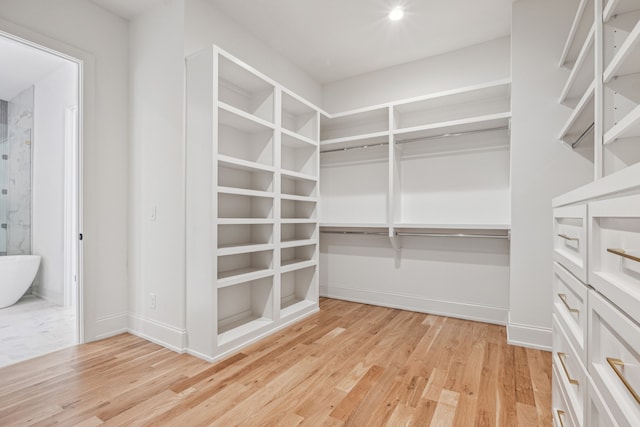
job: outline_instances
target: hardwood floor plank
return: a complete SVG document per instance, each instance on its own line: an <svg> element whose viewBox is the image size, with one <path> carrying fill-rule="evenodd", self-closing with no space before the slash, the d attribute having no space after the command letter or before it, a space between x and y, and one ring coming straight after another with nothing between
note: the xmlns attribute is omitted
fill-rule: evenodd
<svg viewBox="0 0 640 427"><path fill-rule="evenodd" d="M551 425L551 359L549 353L507 345L505 327L323 298L319 312L214 364L183 354L177 354L133 335L123 334L101 341L75 347L0 369L0 426L42 425L177 426L219 425L224 426L417 426L484 426Z"/></svg>

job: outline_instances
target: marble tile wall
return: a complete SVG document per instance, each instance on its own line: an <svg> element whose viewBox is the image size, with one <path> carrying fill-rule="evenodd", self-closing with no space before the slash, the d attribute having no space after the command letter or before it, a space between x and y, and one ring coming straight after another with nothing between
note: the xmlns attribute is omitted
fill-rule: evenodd
<svg viewBox="0 0 640 427"><path fill-rule="evenodd" d="M32 173L31 168L32 161L31 148L34 123L33 119L34 103L34 88L32 85L8 102L8 111L9 177L8 181L7 255L31 254L31 203L32 199L31 182Z"/></svg>

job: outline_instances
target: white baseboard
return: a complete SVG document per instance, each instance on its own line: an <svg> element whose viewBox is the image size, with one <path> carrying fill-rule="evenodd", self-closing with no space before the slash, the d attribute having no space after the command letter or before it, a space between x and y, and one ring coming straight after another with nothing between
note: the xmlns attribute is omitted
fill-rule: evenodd
<svg viewBox="0 0 640 427"><path fill-rule="evenodd" d="M132 334L172 350L179 353L184 353L186 348L186 330L153 320L141 315L129 313L128 318L128 332Z"/></svg>
<svg viewBox="0 0 640 427"><path fill-rule="evenodd" d="M97 319L96 318L94 339L98 340L124 333L128 331L127 322L128 313L122 313Z"/></svg>
<svg viewBox="0 0 640 427"><path fill-rule="evenodd" d="M508 322L507 329L507 342L512 345L514 345L547 351L551 351L552 345L552 332L551 328L545 328Z"/></svg>
<svg viewBox="0 0 640 427"><path fill-rule="evenodd" d="M506 308L491 307L473 304L432 299L411 295L407 295L368 290L360 290L328 285L320 285L320 295L325 297L407 310L464 319L502 325L506 325L508 312Z"/></svg>

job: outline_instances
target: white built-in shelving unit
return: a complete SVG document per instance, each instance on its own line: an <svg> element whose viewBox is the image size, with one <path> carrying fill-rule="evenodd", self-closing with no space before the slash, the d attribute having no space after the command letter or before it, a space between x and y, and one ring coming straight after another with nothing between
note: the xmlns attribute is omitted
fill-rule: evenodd
<svg viewBox="0 0 640 427"><path fill-rule="evenodd" d="M318 309L318 239L319 109L231 55L214 46L187 58L187 331L189 352L210 360L218 359Z"/></svg>
<svg viewBox="0 0 640 427"><path fill-rule="evenodd" d="M432 94L321 117L321 225L324 231L337 233L339 229L357 229L370 234L387 234L393 238L406 233L432 230L434 234L456 230L455 235L484 233L488 231L505 237L510 227L510 171L509 166L510 80L501 80Z"/></svg>

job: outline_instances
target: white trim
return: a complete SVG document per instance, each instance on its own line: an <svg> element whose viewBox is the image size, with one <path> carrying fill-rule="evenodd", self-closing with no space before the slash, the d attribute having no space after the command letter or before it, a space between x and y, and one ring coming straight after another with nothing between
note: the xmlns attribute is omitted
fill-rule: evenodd
<svg viewBox="0 0 640 427"><path fill-rule="evenodd" d="M145 316L133 313L128 313L128 332L132 334L172 350L179 353L184 353L186 348L186 343L187 337L185 328L178 328L149 318Z"/></svg>
<svg viewBox="0 0 640 427"><path fill-rule="evenodd" d="M319 296L361 303L445 316L500 325L506 325L508 310L504 308L485 306L460 302L445 301L421 297L413 295L405 295L387 292L351 289L343 287L321 284Z"/></svg>
<svg viewBox="0 0 640 427"><path fill-rule="evenodd" d="M94 329L94 338L97 340L103 339L123 333L128 332L127 321L128 313L121 313L96 319Z"/></svg>
<svg viewBox="0 0 640 427"><path fill-rule="evenodd" d="M551 351L552 347L552 329L528 325L513 323L509 320L507 327L507 344L547 351Z"/></svg>

